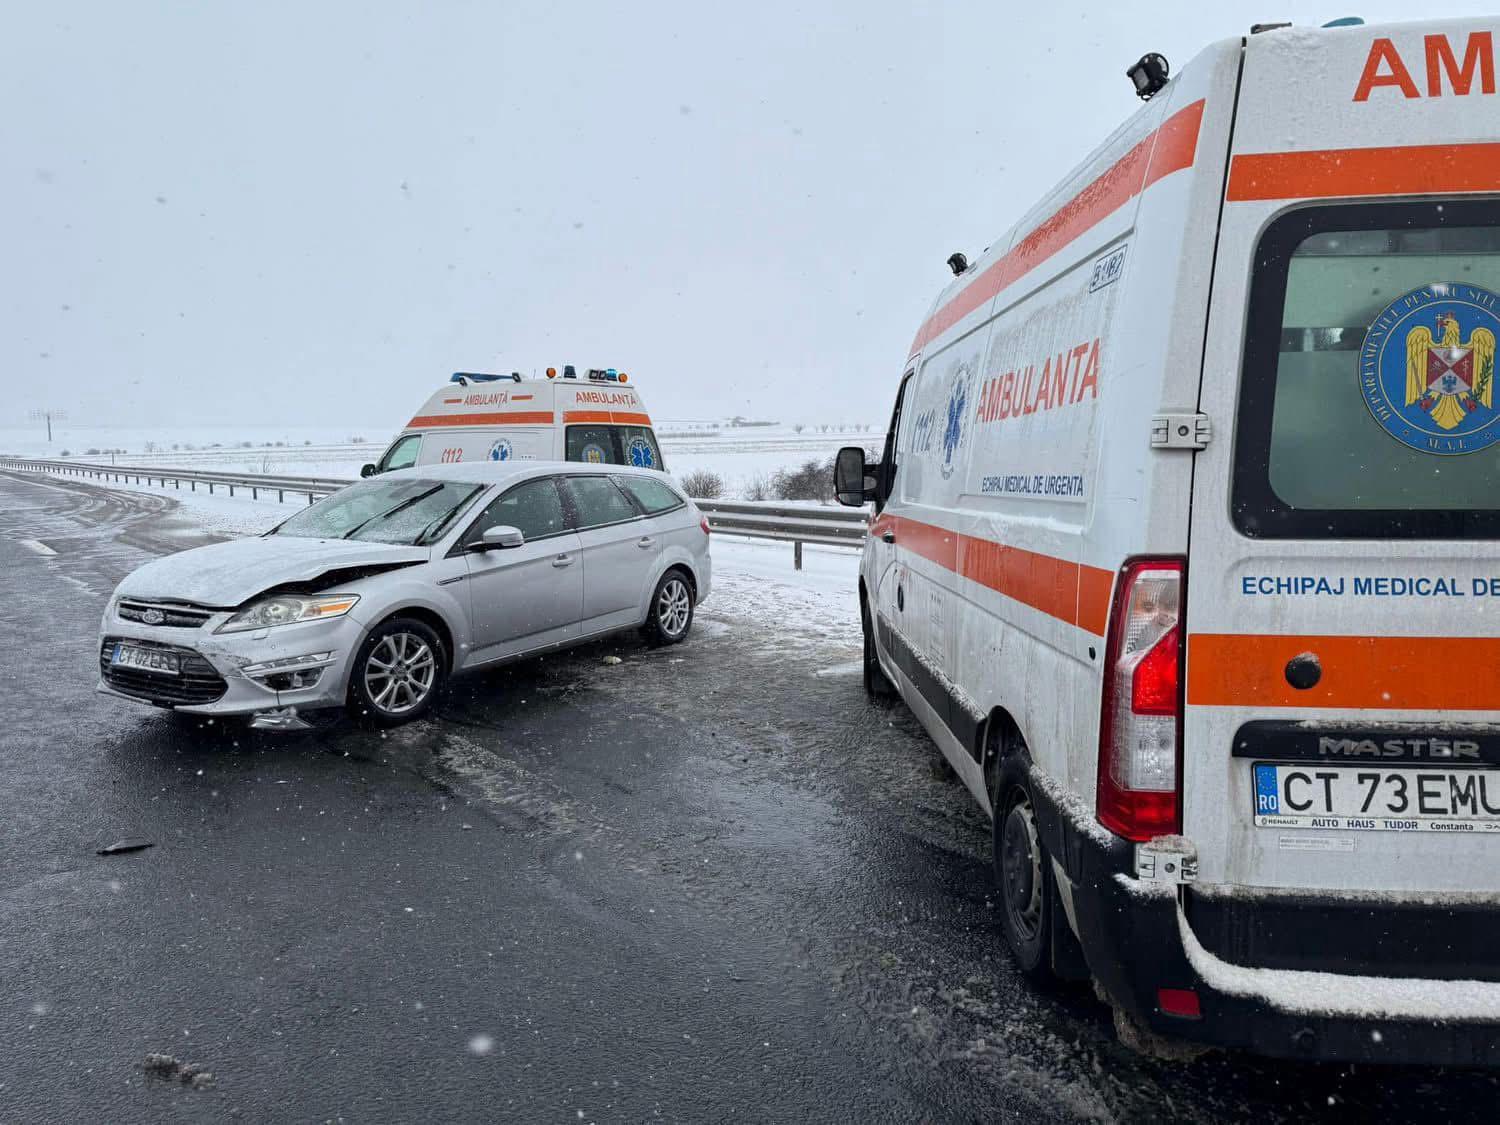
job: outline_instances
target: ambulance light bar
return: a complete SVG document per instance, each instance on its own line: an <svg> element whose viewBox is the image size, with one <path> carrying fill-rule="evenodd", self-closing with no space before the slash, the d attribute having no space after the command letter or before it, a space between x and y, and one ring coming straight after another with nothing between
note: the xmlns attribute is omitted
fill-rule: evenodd
<svg viewBox="0 0 1500 1125"><path fill-rule="evenodd" d="M455 372L450 376L450 382L464 384L471 382L491 382L514 377L489 373Z"/></svg>
<svg viewBox="0 0 1500 1125"><path fill-rule="evenodd" d="M628 381L628 375L612 368L610 369L588 369L587 378L594 381L610 381L623 383Z"/></svg>

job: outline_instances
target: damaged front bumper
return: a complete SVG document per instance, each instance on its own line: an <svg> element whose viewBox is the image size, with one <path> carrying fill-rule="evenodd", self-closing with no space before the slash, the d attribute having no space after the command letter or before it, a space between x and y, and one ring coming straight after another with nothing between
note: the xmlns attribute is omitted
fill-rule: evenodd
<svg viewBox="0 0 1500 1125"><path fill-rule="evenodd" d="M100 625L98 692L192 714L215 716L254 716L267 713L260 725L276 729L298 729L300 724L287 721L287 713L342 706L346 697L350 667L366 627L351 614L326 620L302 622L248 632L220 634L213 631L228 618L229 612L217 612L199 627L152 626L119 617L113 600ZM113 654L120 643L171 650L180 656L178 676L114 665Z"/></svg>

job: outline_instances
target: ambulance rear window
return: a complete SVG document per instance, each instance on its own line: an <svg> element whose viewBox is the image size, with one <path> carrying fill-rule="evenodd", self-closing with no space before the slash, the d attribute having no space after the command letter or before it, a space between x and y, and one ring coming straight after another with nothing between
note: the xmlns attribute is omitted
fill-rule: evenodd
<svg viewBox="0 0 1500 1125"><path fill-rule="evenodd" d="M1313 207L1286 214L1266 228L1256 255L1234 448L1233 519L1243 534L1269 538L1487 538L1500 536L1500 397L1495 386L1496 339L1500 336L1500 219L1492 202L1460 201Z"/></svg>
<svg viewBox="0 0 1500 1125"><path fill-rule="evenodd" d="M665 468L654 434L649 427L626 425L591 424L567 426L565 447L567 460L595 464L621 464L660 470Z"/></svg>

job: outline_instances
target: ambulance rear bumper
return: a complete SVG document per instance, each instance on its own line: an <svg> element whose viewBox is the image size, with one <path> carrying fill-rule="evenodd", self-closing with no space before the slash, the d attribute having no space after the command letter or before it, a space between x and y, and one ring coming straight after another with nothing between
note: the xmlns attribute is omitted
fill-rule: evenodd
<svg viewBox="0 0 1500 1125"><path fill-rule="evenodd" d="M1500 1064L1500 957L1480 951L1500 949L1500 909L1472 906L1462 920L1443 904L1413 903L1379 911L1378 929L1365 920L1374 907L1330 895L1248 897L1237 892L1231 919L1194 892L1134 879L1134 845L1078 822L1048 797L1045 785L1031 786L1043 841L1068 878L1079 937L1088 968L1110 999L1140 1025L1162 1036L1290 1059L1492 1067ZM1433 949L1431 937L1445 928L1451 936L1463 929L1469 936L1449 944L1440 977L1394 976L1375 959L1381 950ZM1253 962L1242 959L1247 945L1233 938L1258 932L1294 934L1315 953L1291 969L1261 943ZM1163 1010L1161 989L1169 989L1168 1005L1181 1011L1184 992L1196 994L1199 1015L1175 1015ZM1358 946L1361 921L1368 938L1354 960L1334 954L1340 935Z"/></svg>

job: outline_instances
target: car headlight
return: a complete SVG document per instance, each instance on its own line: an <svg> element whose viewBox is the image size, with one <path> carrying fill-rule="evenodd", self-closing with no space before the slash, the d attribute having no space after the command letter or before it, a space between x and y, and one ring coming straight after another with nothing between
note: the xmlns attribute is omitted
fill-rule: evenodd
<svg viewBox="0 0 1500 1125"><path fill-rule="evenodd" d="M359 600L358 595L337 595L314 597L279 595L257 602L238 612L215 631L220 633L255 630L298 622L331 618L345 615Z"/></svg>

